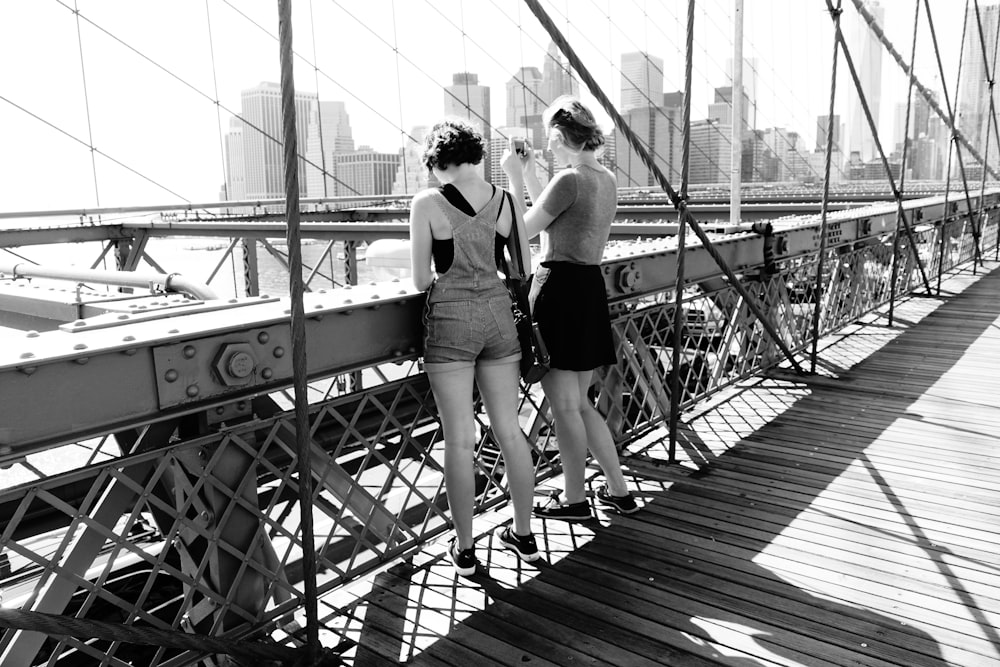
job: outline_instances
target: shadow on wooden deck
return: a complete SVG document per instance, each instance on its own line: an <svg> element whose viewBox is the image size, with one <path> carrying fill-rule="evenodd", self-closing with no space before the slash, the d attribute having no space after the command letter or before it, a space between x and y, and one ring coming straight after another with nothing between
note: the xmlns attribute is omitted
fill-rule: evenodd
<svg viewBox="0 0 1000 667"><path fill-rule="evenodd" d="M1000 665L1000 448L1000 268L982 278L958 275L946 284L958 293L943 301L919 296L897 306L898 325L890 330L877 320L840 336L822 352L826 376L764 378L748 384L684 425L685 449L700 466L699 471L666 465L663 442L635 443L624 463L646 507L631 517L605 515L585 524L533 520L544 561L524 566L502 549L486 523L504 524L505 515L484 517L477 552L486 567L472 579L455 578L441 543L374 577L353 603L321 609L351 665L788 665L957 666ZM842 360L860 358L850 369Z"/></svg>

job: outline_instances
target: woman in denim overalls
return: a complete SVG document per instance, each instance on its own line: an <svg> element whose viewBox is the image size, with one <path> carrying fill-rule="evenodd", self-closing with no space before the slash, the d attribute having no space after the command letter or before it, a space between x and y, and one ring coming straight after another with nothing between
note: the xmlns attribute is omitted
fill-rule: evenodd
<svg viewBox="0 0 1000 667"><path fill-rule="evenodd" d="M445 443L445 486L456 534L449 551L458 573L466 577L474 573L478 562L474 553L472 527L474 496L474 449L476 438L473 405L473 380L478 385L493 431L503 455L515 515L513 529L507 527L499 535L501 543L527 562L540 557L529 525L535 475L529 448L519 424L518 413L520 348L511 310L511 299L498 274L498 262L504 247L526 259L530 255L521 218L501 191L483 180L477 167L484 155L483 137L467 122L450 119L434 126L427 137L423 160L443 187L424 190L413 197L410 216L411 262L414 285L421 290L429 288L425 313L424 362L443 427ZM510 232L513 223L520 226L521 247L514 247Z"/></svg>

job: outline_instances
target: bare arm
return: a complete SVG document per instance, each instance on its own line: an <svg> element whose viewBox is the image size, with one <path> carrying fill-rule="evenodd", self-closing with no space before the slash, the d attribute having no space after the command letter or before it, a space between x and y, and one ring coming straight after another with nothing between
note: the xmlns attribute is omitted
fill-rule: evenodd
<svg viewBox="0 0 1000 667"><path fill-rule="evenodd" d="M523 193L526 187L532 202L537 202L543 191L543 186L539 183L534 167L534 149L528 148L523 158L516 155L508 147L502 158L501 164L510 182L510 190L514 196L515 204L524 219L527 239L533 238L545 230L555 217L545 211L542 207L534 206L528 209L524 200Z"/></svg>
<svg viewBox="0 0 1000 667"><path fill-rule="evenodd" d="M418 194L411 203L410 216L410 234L411 274L414 285L417 289L422 291L427 289L433 281L433 273L431 269L431 252L432 238L429 214L429 207L431 203L426 197L422 197Z"/></svg>
<svg viewBox="0 0 1000 667"><path fill-rule="evenodd" d="M519 207L515 205L512 211L512 225L516 225L517 233L519 244L515 247L513 233L509 234L508 239L508 251L513 258L516 251L522 259L521 264L523 267L523 277L526 277L532 273L532 266L529 242L521 212Z"/></svg>

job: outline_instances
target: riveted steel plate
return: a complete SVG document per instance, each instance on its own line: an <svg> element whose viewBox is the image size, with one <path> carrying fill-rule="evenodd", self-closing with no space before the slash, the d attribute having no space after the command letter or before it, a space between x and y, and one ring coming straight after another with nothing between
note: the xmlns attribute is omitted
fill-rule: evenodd
<svg viewBox="0 0 1000 667"><path fill-rule="evenodd" d="M278 324L264 327L253 327L241 332L195 339L154 348L153 353L159 404L163 409L233 394L246 394L248 389L258 386L273 385L292 376L292 360L289 324Z"/></svg>

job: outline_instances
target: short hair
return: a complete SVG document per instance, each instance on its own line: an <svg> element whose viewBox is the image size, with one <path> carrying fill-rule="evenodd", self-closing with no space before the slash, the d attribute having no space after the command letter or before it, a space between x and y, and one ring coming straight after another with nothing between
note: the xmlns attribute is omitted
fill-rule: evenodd
<svg viewBox="0 0 1000 667"><path fill-rule="evenodd" d="M485 143L482 136L470 123L458 118L449 118L435 124L425 138L425 147L422 158L423 163L428 169L437 168L442 169L452 165L458 165L466 163L477 165L482 161L485 153Z"/></svg>
<svg viewBox="0 0 1000 667"><path fill-rule="evenodd" d="M572 147L584 150L595 150L605 144L605 138L592 113L577 97L565 95L558 98L543 112L543 120L547 126L559 129L567 143Z"/></svg>

